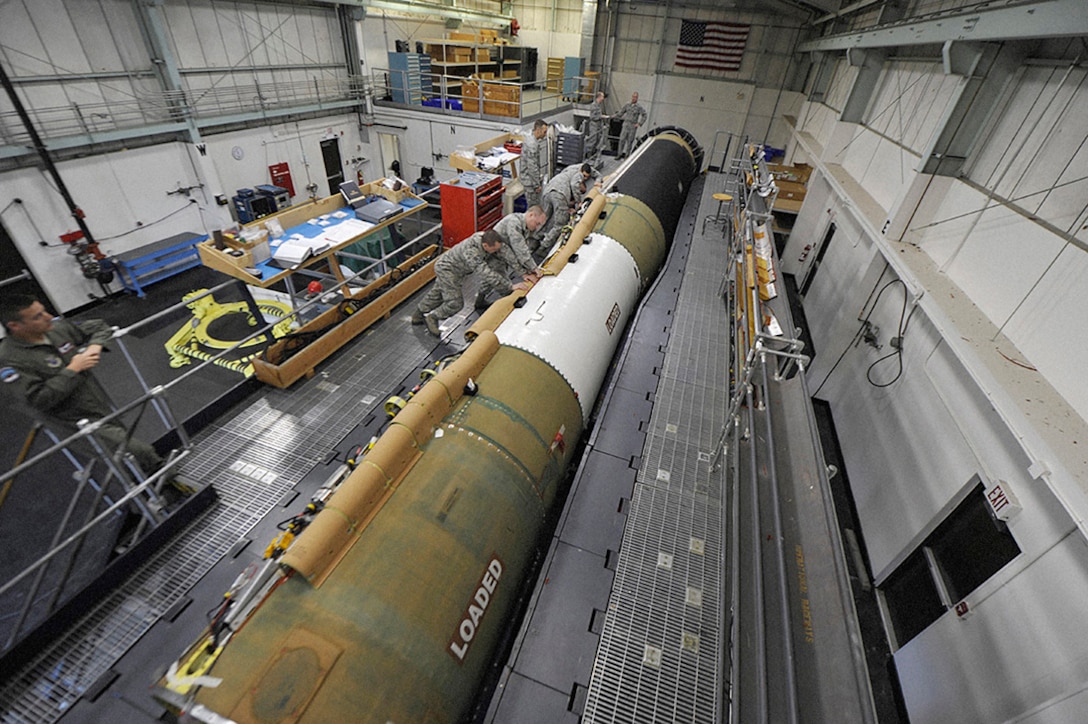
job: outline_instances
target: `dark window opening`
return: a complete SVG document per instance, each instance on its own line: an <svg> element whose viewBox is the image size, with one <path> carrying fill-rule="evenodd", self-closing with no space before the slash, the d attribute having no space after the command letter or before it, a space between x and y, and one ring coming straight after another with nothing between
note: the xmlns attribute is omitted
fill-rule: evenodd
<svg viewBox="0 0 1088 724"><path fill-rule="evenodd" d="M986 499L983 487L979 485L971 494L934 533L930 544L953 603L961 600L977 588L1019 553L1020 549L1004 522L995 518Z"/></svg>
<svg viewBox="0 0 1088 724"><path fill-rule="evenodd" d="M808 270L802 276L800 293L803 297L810 287L821 264L826 254L837 227L834 223L830 223L828 226L817 250L816 256Z"/></svg>
<svg viewBox="0 0 1088 724"><path fill-rule="evenodd" d="M338 138L324 139L320 143L325 172L330 195L335 195L339 193L339 185L345 180L341 158Z"/></svg>
<svg viewBox="0 0 1088 724"><path fill-rule="evenodd" d="M941 615L946 609L930 571L929 563L920 549L904 562L889 579L882 589L884 594L896 640L901 645L915 636Z"/></svg>
<svg viewBox="0 0 1088 724"><path fill-rule="evenodd" d="M881 587L897 644L902 646L940 617L943 613L976 589L1020 553L1020 549L1004 522L995 518L985 495L985 489L980 482L972 491L907 560L892 573Z"/></svg>

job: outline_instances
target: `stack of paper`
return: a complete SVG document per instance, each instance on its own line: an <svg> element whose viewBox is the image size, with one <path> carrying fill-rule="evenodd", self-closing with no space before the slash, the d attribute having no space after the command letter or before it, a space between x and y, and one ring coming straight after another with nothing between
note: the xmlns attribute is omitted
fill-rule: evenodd
<svg viewBox="0 0 1088 724"><path fill-rule="evenodd" d="M331 244L323 237L306 238L299 235L293 235L292 237L283 241L276 249L272 256L276 261L293 266L300 264L311 256L320 254L331 248Z"/></svg>
<svg viewBox="0 0 1088 724"><path fill-rule="evenodd" d="M376 225L357 219L348 219L325 229L323 238L332 244L341 244L349 241L356 237L361 235L373 228Z"/></svg>
<svg viewBox="0 0 1088 724"><path fill-rule="evenodd" d="M312 255L313 251L310 245L304 241L292 238L284 241L277 247L273 254L273 259L279 262L293 266L300 264Z"/></svg>

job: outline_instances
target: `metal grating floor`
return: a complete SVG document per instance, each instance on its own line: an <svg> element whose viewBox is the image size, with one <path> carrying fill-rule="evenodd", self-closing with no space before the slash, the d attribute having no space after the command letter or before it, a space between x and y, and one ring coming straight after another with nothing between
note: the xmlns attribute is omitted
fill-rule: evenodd
<svg viewBox="0 0 1088 724"><path fill-rule="evenodd" d="M728 398L728 316L718 292L726 269L726 246L720 228L711 227L702 235L697 224L693 235L632 497L582 720L586 722L718 722L722 720L723 661L722 583L725 571L722 507L724 473L711 471L711 458L725 420ZM723 178L710 174L702 192L700 207L704 208Z"/></svg>
<svg viewBox="0 0 1088 724"><path fill-rule="evenodd" d="M727 406L728 366L728 319L718 293L725 269L725 244L719 227L702 236L696 223L662 355L649 420L644 424L645 442L637 467L613 582L582 715L585 722L717 722L722 720L723 660L722 582L726 574L722 519L723 475L709 470ZM403 379L405 367L426 361L435 346L432 337L410 333L405 312L354 342L310 380L288 392L268 390L201 435L184 472L214 484L220 496L219 503L130 580L15 679L0 686L2 722L52 722L60 718L99 677L292 489L297 481L328 458L328 451L372 412ZM702 209L722 181L712 173L700 195ZM444 330L460 325L464 312L443 324Z"/></svg>
<svg viewBox="0 0 1088 724"><path fill-rule="evenodd" d="M369 331L349 345L315 377L287 391L268 388L201 433L194 441L194 452L182 465L186 476L215 486L219 501L156 554L121 587L84 616L30 664L0 687L0 710L4 724L42 724L57 721L166 611L186 594L239 539L252 529L303 476L328 457L330 451L401 383L405 370L426 362L436 345L430 335L408 333L407 311ZM399 307L411 311L414 299Z"/></svg>

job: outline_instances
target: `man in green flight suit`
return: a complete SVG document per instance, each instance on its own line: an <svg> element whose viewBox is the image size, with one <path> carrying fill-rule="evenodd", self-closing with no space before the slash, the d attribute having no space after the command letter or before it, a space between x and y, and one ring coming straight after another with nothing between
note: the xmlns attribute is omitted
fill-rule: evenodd
<svg viewBox="0 0 1088 724"><path fill-rule="evenodd" d="M99 364L104 347L112 337L112 328L101 320L89 320L78 324L62 319L55 319L35 297L24 295L14 295L0 299L0 321L8 333L0 343L0 384L16 384L29 405L73 431L81 420L97 421L113 412L108 397L89 371ZM129 435L127 430L115 420L100 425L94 435L112 451L125 444L145 474L150 475L162 467L163 459L150 444Z"/></svg>

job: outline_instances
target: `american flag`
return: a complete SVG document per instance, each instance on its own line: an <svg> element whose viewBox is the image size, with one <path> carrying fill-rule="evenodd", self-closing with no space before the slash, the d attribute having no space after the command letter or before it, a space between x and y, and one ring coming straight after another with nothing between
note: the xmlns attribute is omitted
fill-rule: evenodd
<svg viewBox="0 0 1088 724"><path fill-rule="evenodd" d="M683 20L676 55L675 67L679 68L729 72L739 70L744 49L749 31L750 25L709 21L691 21Z"/></svg>

